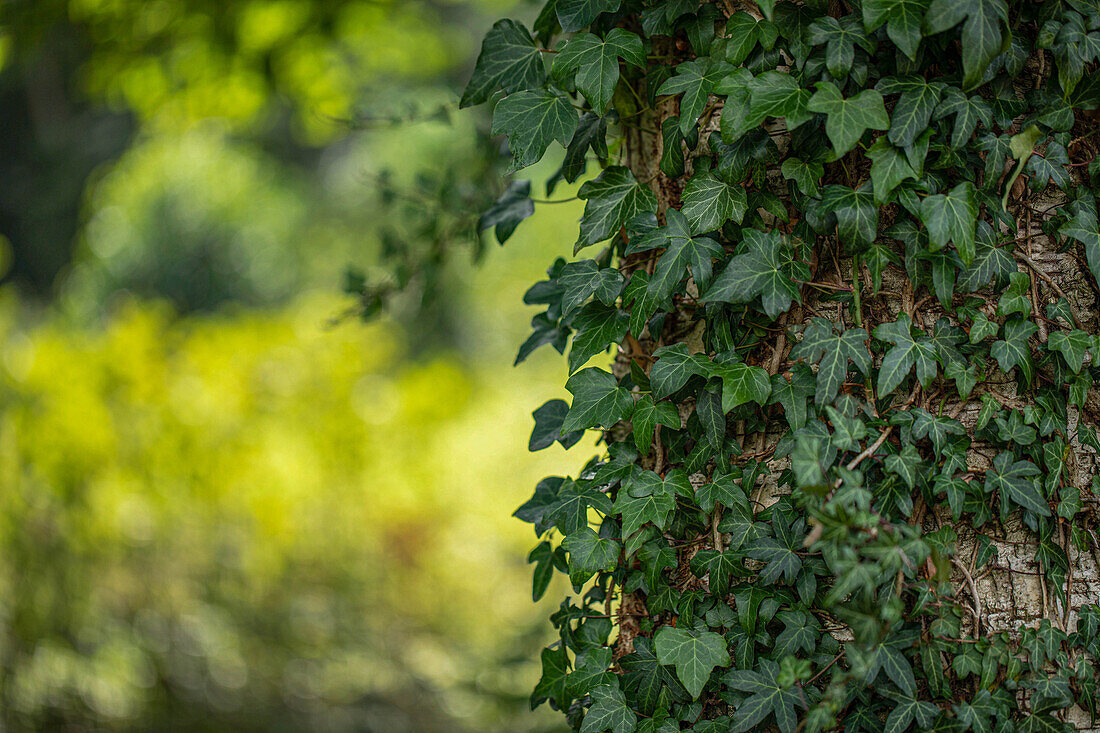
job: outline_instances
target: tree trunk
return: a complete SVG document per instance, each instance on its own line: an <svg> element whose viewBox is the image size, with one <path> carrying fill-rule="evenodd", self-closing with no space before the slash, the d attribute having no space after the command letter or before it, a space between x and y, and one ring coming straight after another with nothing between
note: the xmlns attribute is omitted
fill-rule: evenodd
<svg viewBox="0 0 1100 733"><path fill-rule="evenodd" d="M919 496L911 520L927 533L951 526L958 535L956 560L950 577L957 596L971 609L966 631L975 638L1005 631L1017 638L1023 628L1036 628L1043 618L1062 631L1075 631L1079 606L1100 601L1100 543L1096 510L1100 499L1091 490L1100 459L1095 449L1082 443L1077 431L1079 425L1100 426L1100 394L1090 388L1084 410L1069 406L1068 421L1070 439L1067 484L1080 490L1085 509L1078 516L1091 543L1083 552L1072 544L1065 521L1054 541L1068 557L1069 567L1064 588L1049 587L1035 559L1040 538L1022 523L1018 511L1002 522L994 518L978 532L964 519L956 523L946 502L925 506ZM908 313L914 325L930 333L939 318L962 326L953 309L948 311L924 285L916 289L903 268L891 265L883 272L881 287L875 289L869 269L863 264L854 275L852 259L834 237L820 237L813 246L813 281L819 287L801 286L801 302L780 318L774 338L746 355L746 362L783 375L795 362L788 357L802 327L816 316L849 328L861 326L869 331ZM1034 338L1045 343L1049 333L1044 307L1063 298L1069 300L1078 327L1090 334L1100 333L1100 291L1088 268L1083 246L1077 242L1063 252L1040 225L1066 197L1033 195L1017 181L1007 209L1018 223L1017 270L1030 276L1032 313L1040 331ZM990 465L999 448L977 441L974 428L986 394L1005 406L1024 409L1031 397L1018 395L1016 377L993 368L964 401L951 390L915 388L909 394L895 397L894 406L918 407L959 419L973 442L966 464L976 481ZM639 181L648 181L658 198L660 224L668 207L680 208L680 195L692 173L692 156L710 153L704 141L694 153L685 146L685 175L672 179L661 172L662 139L658 132L667 118L678 113L676 97L661 99L653 112L643 115L637 129L627 130L624 160ZM619 350L613 370L618 378L630 372L632 362L649 367L656 348L686 342L693 354L703 351L699 323L685 310L668 317L660 334L645 333L629 337ZM633 651L633 639L640 633L638 619L646 614L645 599L624 592L617 614L619 629L615 658ZM734 427L746 458L770 456L782 432L746 433L743 423ZM758 509L771 505L785 489L778 488L776 478L789 464L788 458L770 459ZM707 546L695 546L681 553L676 574L682 591L700 583L686 568L691 555ZM656 257L647 252L625 258L619 265L624 274L644 268L652 273ZM985 301L981 309L992 321L1001 291L994 282L973 294ZM847 304L828 299L828 295L855 286L859 287L861 306L858 318ZM1097 732L1085 711L1074 707L1065 720L1080 730ZM980 570L975 569L982 536L992 544L997 556ZM1091 145L1083 139L1096 123L1090 118L1080 118L1074 129L1075 142ZM717 132L722 100L712 96L713 114L705 131ZM662 471L660 443L643 467ZM880 215L879 237L892 218L892 205ZM664 48L655 44L655 55L675 54L671 42ZM788 134L773 136L782 151L790 143ZM694 487L706 482L708 476L698 472L690 477ZM864 385L848 384L841 388L862 396ZM720 550L723 539L716 530L710 546ZM843 628L833 634L842 639L852 638ZM693 408L680 405L684 420ZM904 248L894 243L897 255L904 259ZM886 439L900 444L896 431ZM1007 164L1003 180L1009 180L1011 166ZM882 358L872 350L878 368ZM955 306L964 299L956 293Z"/></svg>

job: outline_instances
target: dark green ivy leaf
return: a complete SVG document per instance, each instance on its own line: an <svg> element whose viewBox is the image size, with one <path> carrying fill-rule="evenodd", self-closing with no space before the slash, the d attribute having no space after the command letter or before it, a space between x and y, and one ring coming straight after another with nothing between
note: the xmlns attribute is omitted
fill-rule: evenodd
<svg viewBox="0 0 1100 733"><path fill-rule="evenodd" d="M545 81L545 68L539 52L530 34L522 24L507 18L496 22L485 38L473 74L461 98L460 107L464 108L486 102L497 88L503 88L506 93L535 89Z"/></svg>
<svg viewBox="0 0 1100 733"><path fill-rule="evenodd" d="M568 449L577 443L583 436L583 431L576 431L563 434L561 428L570 406L564 400L555 399L547 402L531 414L536 422L529 441L529 451L537 451L547 448L555 442L560 442L564 449Z"/></svg>
<svg viewBox="0 0 1100 733"><path fill-rule="evenodd" d="M669 401L661 401L655 402L651 395L645 395L637 402L631 419L636 446L641 454L647 454L651 445L656 425L660 424L675 430L680 428L681 421L675 404Z"/></svg>
<svg viewBox="0 0 1100 733"><path fill-rule="evenodd" d="M715 279L713 284L700 299L705 302L713 301L738 303L749 302L759 296L766 313L773 319L790 308L792 301L799 298L798 288L789 275L781 269L779 250L781 240L778 232L774 230L767 233L754 229L746 229L741 232L748 251L734 257L725 268Z"/></svg>
<svg viewBox="0 0 1100 733"><path fill-rule="evenodd" d="M566 388L574 397L573 402L562 426L564 433L595 427L608 427L621 420L629 418L633 410L634 402L630 392L621 386L612 374L597 368L588 368L580 371L570 377L566 384Z"/></svg>
<svg viewBox="0 0 1100 733"><path fill-rule="evenodd" d="M621 342L625 338L628 328L629 314L614 306L609 307L597 302L587 304L570 322L576 330L568 360L570 374L580 368L594 356Z"/></svg>
<svg viewBox="0 0 1100 733"><path fill-rule="evenodd" d="M584 720L579 733L603 733L609 730L613 733L633 733L637 725L637 714L627 705L624 693L615 686L603 685L592 690L593 704L585 714ZM616 6L619 0L615 0Z"/></svg>
<svg viewBox="0 0 1100 733"><path fill-rule="evenodd" d="M881 324L875 328L874 335L878 339L895 345L885 353L879 372L876 390L880 396L890 393L902 382L912 368L916 366L918 379L924 387L928 387L937 374L936 355L934 349L927 344L914 339L911 334L911 322L907 314L901 313L896 322Z"/></svg>
<svg viewBox="0 0 1100 733"><path fill-rule="evenodd" d="M915 61L918 47L922 37L921 26L931 0L865 0L862 4L863 19L866 30L871 33L885 23L887 27L887 35L908 58Z"/></svg>
<svg viewBox="0 0 1100 733"><path fill-rule="evenodd" d="M562 545L569 554L570 581L575 586L580 586L598 572L613 570L617 565L620 552L620 543L613 539L601 538L591 527L583 527L578 531L566 536Z"/></svg>
<svg viewBox="0 0 1100 733"><path fill-rule="evenodd" d="M870 181L855 189L840 185L828 185L823 189L822 208L825 212L834 214L837 220L837 230L841 241L853 251L858 251L874 243L877 236L879 206L876 205Z"/></svg>
<svg viewBox="0 0 1100 733"><path fill-rule="evenodd" d="M807 359L818 364L816 383L816 402L823 406L832 402L847 374L849 360L865 375L869 373L871 358L866 346L867 332L861 328L836 331L834 324L824 318L814 318L806 328L801 341L792 348L790 355L792 359Z"/></svg>
<svg viewBox="0 0 1100 733"><path fill-rule="evenodd" d="M975 237L978 209L976 193L973 184L968 181L963 181L950 190L947 194L939 194L927 197L921 202L920 217L928 230L930 242L934 250L940 249L953 242L964 264L968 266L972 263L975 255Z"/></svg>
<svg viewBox="0 0 1100 733"><path fill-rule="evenodd" d="M888 198L891 192L904 180L910 178L917 179L917 174L910 165L903 151L888 142L886 137L879 137L867 152L867 157L872 160L871 173L875 202L879 206L888 203Z"/></svg>
<svg viewBox="0 0 1100 733"><path fill-rule="evenodd" d="M635 34L620 28L615 28L608 32L604 40L591 33L576 34L562 46L553 63L552 72L557 79L575 77L576 88L581 91L596 112L602 114L607 111L620 76L619 59L638 68L645 68L645 55L641 38Z"/></svg>
<svg viewBox="0 0 1100 733"><path fill-rule="evenodd" d="M1040 474L1039 467L1028 461L1014 461L1011 453L1006 451L999 454L993 461L993 467L985 472L985 492L992 493L999 490L1002 501L1010 499L1015 504L1040 516L1051 516L1050 509L1040 493L1035 477Z"/></svg>
<svg viewBox="0 0 1100 733"><path fill-rule="evenodd" d="M544 90L534 91L521 91L509 95L498 102L493 113L492 134L507 134L513 157L512 170L523 168L540 160L552 140L558 140L564 147L569 144L577 127L579 116L566 97Z"/></svg>
<svg viewBox="0 0 1100 733"><path fill-rule="evenodd" d="M989 353L996 359L1002 371L1008 373L1014 367L1019 368L1027 383L1031 383L1034 377L1035 369L1028 340L1037 331L1037 327L1029 320L1019 317L1015 317L1006 322L1004 329L1004 339L993 343Z"/></svg>
<svg viewBox="0 0 1100 733"><path fill-rule="evenodd" d="M692 176L685 188L682 197L683 204L681 211L690 223L692 233L709 232L718 229L727 221L732 220L740 224L744 218L748 205L746 189L741 186L731 186L720 180L711 171L701 171Z"/></svg>
<svg viewBox="0 0 1100 733"><path fill-rule="evenodd" d="M826 133L834 148L834 159L838 159L853 148L866 130L886 130L890 125L890 119L886 112L881 93L874 90L866 89L849 98L845 99L838 88L829 81L817 82L817 90L807 104L807 109L812 112L827 114Z"/></svg>
<svg viewBox="0 0 1100 733"><path fill-rule="evenodd" d="M685 137L695 126L706 105L710 95L719 81L733 70L733 66L723 61L717 61L709 56L681 63L676 68L676 75L665 81L658 90L658 96L683 94L680 105L680 130Z"/></svg>
<svg viewBox="0 0 1100 733"><path fill-rule="evenodd" d="M678 677L694 700L698 698L714 667L730 665L730 659L725 640L721 635L706 631L694 631L668 626L662 626L655 635L655 649L660 663L664 665L675 665Z"/></svg>
<svg viewBox="0 0 1100 733"><path fill-rule="evenodd" d="M590 25L600 14L612 12L619 8L622 0L556 0L556 8L558 20L563 32L570 33L580 30Z"/></svg>
<svg viewBox="0 0 1100 733"><path fill-rule="evenodd" d="M804 364L795 364L791 369L790 378L782 374L771 375L771 392L768 404L779 404L783 406L786 419L793 430L798 430L805 425L808 413L807 401L815 392L815 380L812 370Z"/></svg>
<svg viewBox="0 0 1100 733"><path fill-rule="evenodd" d="M639 183L628 168L621 166L613 166L604 170L598 178L582 185L578 193L578 197L587 201L580 225L580 236L575 246L576 250L610 238L629 220L642 213L656 212L657 199L650 187Z"/></svg>
<svg viewBox="0 0 1100 733"><path fill-rule="evenodd" d="M924 29L927 34L937 34L953 28L960 23L964 23L961 32L961 46L964 74L963 91L973 89L981 83L991 61L1007 47L1009 39L1007 24L1007 6L1004 0L933 0L924 19Z"/></svg>

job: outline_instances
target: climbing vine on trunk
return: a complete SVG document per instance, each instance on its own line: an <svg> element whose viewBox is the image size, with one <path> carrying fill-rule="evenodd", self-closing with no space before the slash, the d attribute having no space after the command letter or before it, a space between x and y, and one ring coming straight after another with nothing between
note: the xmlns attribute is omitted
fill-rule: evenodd
<svg viewBox="0 0 1100 733"><path fill-rule="evenodd" d="M578 181L585 205L572 260L558 259L524 299L542 308L516 362L547 343L568 357L570 404L555 399L536 410L530 449L575 445L587 430L598 430L607 449L569 477L546 477L515 516L535 526L533 597L540 598L560 572L574 589L551 619L561 638L542 652L542 674L530 702L559 708L582 733L798 731L1062 731L1096 726L1100 614L1097 566L1097 457L1100 241L1096 196L1100 183L1100 3L1095 0L721 0L549 0L531 27L503 19L488 33L462 104L494 103L492 132L507 136L515 170L538 162L555 142L565 148L561 168L545 185ZM528 181L517 181L482 219L503 241L535 208ZM587 365L611 349L611 368Z"/></svg>

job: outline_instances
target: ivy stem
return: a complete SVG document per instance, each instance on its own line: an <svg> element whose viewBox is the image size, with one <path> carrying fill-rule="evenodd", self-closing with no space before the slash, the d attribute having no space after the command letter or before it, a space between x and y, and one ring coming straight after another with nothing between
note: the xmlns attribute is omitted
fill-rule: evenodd
<svg viewBox="0 0 1100 733"><path fill-rule="evenodd" d="M852 282L853 304L853 316L856 327L862 327L862 319L859 269L860 263L858 255L853 255L852 262Z"/></svg>

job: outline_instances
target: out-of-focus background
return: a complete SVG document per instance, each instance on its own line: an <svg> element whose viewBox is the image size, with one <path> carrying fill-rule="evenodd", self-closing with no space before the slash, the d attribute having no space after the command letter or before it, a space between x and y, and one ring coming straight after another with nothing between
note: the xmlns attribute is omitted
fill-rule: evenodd
<svg viewBox="0 0 1100 733"><path fill-rule="evenodd" d="M541 477L580 466L592 445L527 453L531 409L562 393L564 363L549 348L510 368L530 318L521 294L570 243L579 209L566 203L525 222L505 247L471 242L477 214L502 191L501 168L485 134L485 111L457 111L457 99L487 27L500 16L530 19L534 5L506 0L6 0L0 4L0 668L0 731L550 731L559 715L527 709L553 600L532 604L527 554L531 529L508 516ZM530 170L538 196L552 167Z"/></svg>

